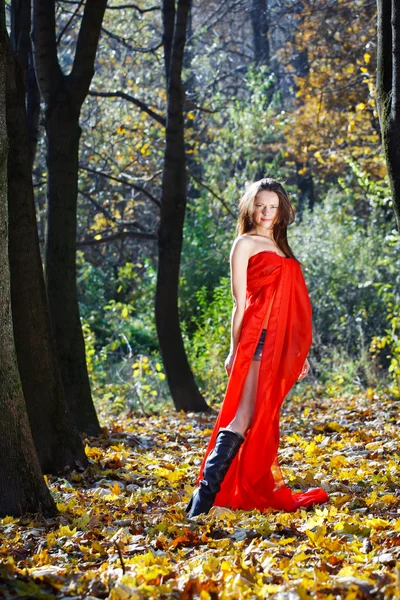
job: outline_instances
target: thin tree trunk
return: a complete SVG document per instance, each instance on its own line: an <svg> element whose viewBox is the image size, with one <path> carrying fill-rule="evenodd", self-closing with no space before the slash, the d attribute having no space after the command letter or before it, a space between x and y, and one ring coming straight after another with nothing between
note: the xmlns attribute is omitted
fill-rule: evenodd
<svg viewBox="0 0 400 600"><path fill-rule="evenodd" d="M268 8L268 4L267 0L252 0L251 15L251 19L253 35L253 39L254 61L256 65L264 65L269 66L270 62L269 31Z"/></svg>
<svg viewBox="0 0 400 600"><path fill-rule="evenodd" d="M9 47L7 70L7 126L9 145L8 174L9 228L9 258L11 278L12 312L15 342L19 370L32 432L42 469L45 473L56 473L67 467L83 466L88 463L80 437L74 425L65 399L51 332L39 246L31 173L31 160L25 106L25 91L21 73L15 56Z"/></svg>
<svg viewBox="0 0 400 600"><path fill-rule="evenodd" d="M0 346L0 409L1 413L0 426L0 516L13 515L17 516L29 512L43 512L47 517L56 514L55 504L44 482L29 425L18 369L14 343L11 313L10 280L8 256L7 168L7 133L5 107L5 81L7 49L4 8L4 0L0 4L0 321L1 325Z"/></svg>
<svg viewBox="0 0 400 600"><path fill-rule="evenodd" d="M377 43L377 71L376 88L377 103L384 153L386 161L393 205L398 229L400 230L400 11L396 0L377 0L378 12Z"/></svg>
<svg viewBox="0 0 400 600"><path fill-rule="evenodd" d="M178 0L176 11L171 0L163 0L163 13L164 33L168 112L166 130L166 139L162 185L162 201L160 227L158 232L159 250L155 309L156 323L161 353L171 394L177 410L194 411L204 411L208 408L195 383L184 348L180 327L178 304L179 271L182 246L182 236L187 198L186 164L185 157L183 105L183 89L181 77L183 56L186 35L187 17L191 0ZM176 16L172 35L170 30L172 13Z"/></svg>
<svg viewBox="0 0 400 600"><path fill-rule="evenodd" d="M87 95L94 72L94 61L107 0L87 0L79 32L72 71L67 77L63 74L58 61L56 40L54 3L47 0L33 0L33 28L32 35L36 76L41 93L46 105L45 112L45 124L47 136L47 165L48 173L46 241L45 250L45 276L51 323L66 397L78 429L89 434L97 434L100 428L92 400L85 357L85 349L79 313L76 280L76 234L79 143L80 134L79 119L81 107Z"/></svg>

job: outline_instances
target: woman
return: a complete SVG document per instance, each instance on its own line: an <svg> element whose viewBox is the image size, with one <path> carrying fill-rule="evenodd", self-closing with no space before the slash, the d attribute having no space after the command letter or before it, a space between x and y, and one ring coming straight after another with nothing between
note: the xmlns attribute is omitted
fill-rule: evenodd
<svg viewBox="0 0 400 600"><path fill-rule="evenodd" d="M241 509L264 509L270 507L290 511L316 503L326 502L329 498L321 488L315 488L303 493L294 493L284 484L277 457L280 433L279 428L279 413L282 402L296 381L305 377L309 369L307 355L312 342L312 308L301 268L287 241L287 226L294 221L294 209L283 186L273 178L265 178L250 185L239 202L238 235L232 247L230 258L232 295L234 299L231 327L231 346L225 365L229 379L225 397L200 469L198 484L185 510L190 518L209 511L213 505Z"/></svg>

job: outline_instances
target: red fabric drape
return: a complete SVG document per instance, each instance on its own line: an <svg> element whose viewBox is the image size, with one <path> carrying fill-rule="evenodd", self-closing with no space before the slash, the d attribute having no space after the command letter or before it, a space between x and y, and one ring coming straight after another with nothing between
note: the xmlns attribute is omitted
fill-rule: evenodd
<svg viewBox="0 0 400 600"><path fill-rule="evenodd" d="M223 403L202 462L198 479L199 484L207 456L214 446L219 427L226 427L234 417L238 407L243 387L269 306L270 311L259 374L253 420L245 440L230 467L213 505L247 510L254 509L262 510L269 507L294 512L297 508L325 502L329 499L325 491L320 488L294 493L284 483L277 456L280 435L279 420L281 404L300 374L312 342L312 308L303 274L300 265L295 259L282 257L272 251L261 251L248 259L246 304L240 338L236 351Z"/></svg>

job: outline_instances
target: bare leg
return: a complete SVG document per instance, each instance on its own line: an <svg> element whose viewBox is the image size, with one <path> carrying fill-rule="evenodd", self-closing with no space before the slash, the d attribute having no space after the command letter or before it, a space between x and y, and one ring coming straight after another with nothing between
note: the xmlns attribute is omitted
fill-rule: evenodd
<svg viewBox="0 0 400 600"><path fill-rule="evenodd" d="M234 418L226 428L240 433L244 436L251 424L255 406L257 386L260 365L260 361L252 360L249 369L243 388L242 394L236 414Z"/></svg>

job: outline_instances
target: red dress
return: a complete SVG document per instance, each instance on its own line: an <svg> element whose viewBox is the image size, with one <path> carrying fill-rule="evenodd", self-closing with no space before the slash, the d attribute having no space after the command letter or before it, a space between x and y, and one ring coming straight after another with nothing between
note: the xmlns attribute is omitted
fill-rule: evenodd
<svg viewBox="0 0 400 600"><path fill-rule="evenodd" d="M247 510L254 509L262 510L269 507L290 511L316 503L326 502L329 498L325 491L320 488L311 489L306 492L293 493L284 483L277 456L280 435L279 420L281 404L300 374L312 342L312 308L303 274L300 265L295 259L282 257L273 251L261 251L249 258L247 271L246 303L239 343L236 350L224 399L201 466L198 478L200 483L206 458L215 445L215 440L219 429L228 425L236 414L243 387L271 300L270 313L260 366L255 407L252 423L240 448L227 473L213 505Z"/></svg>

